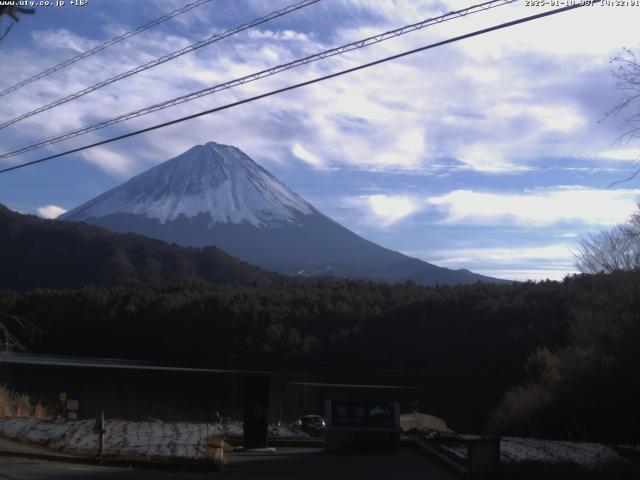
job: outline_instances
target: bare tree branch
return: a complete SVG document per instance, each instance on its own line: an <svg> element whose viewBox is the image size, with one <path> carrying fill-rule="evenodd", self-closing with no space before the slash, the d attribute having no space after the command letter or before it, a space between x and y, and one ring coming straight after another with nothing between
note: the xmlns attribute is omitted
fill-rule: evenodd
<svg viewBox="0 0 640 480"><path fill-rule="evenodd" d="M640 204L637 211L623 224L615 226L609 229L602 229L598 232L582 238L578 241L579 245L578 251L574 254L576 267L583 273L598 273L602 272L609 273L621 270L633 270L640 269Z"/></svg>
<svg viewBox="0 0 640 480"><path fill-rule="evenodd" d="M640 101L640 60L634 51L627 47L623 47L622 52L610 60L610 64L618 64L611 72L616 81L616 89L620 91L621 95L618 103L607 112L601 121L618 116L623 112L633 109L632 113L621 121L620 125L622 130L621 134L614 143L619 144L627 143L637 138L640 138L640 108L636 112L637 105ZM640 174L640 167L632 175L625 179L613 182L609 187L630 181Z"/></svg>
<svg viewBox="0 0 640 480"><path fill-rule="evenodd" d="M7 352L15 350L25 350L26 348L19 339L18 332L31 341L36 337L40 335L40 330L29 320L10 314L0 312L0 352Z"/></svg>
<svg viewBox="0 0 640 480"><path fill-rule="evenodd" d="M639 174L640 174L640 168L639 168L631 175L625 179L619 180L611 183L606 187L609 188L619 184L628 182L632 180Z"/></svg>

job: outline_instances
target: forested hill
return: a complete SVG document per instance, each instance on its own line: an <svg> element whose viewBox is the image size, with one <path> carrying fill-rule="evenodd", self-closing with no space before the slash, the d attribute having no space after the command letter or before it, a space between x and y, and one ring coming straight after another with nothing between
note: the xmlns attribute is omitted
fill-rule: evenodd
<svg viewBox="0 0 640 480"><path fill-rule="evenodd" d="M30 352L150 360L176 364L211 366L253 365L263 369L275 368L331 371L331 381L349 369L403 372L409 384L423 385L432 391L431 412L444 417L454 429L480 429L492 410L502 403L492 421L492 431L502 434L634 443L640 428L640 348L640 271L570 277L561 282L524 283L508 285L482 284L441 287L422 287L410 282L395 285L327 279L253 286L204 283L158 286L141 284L75 289L43 289L27 292L0 290L0 313L32 322L41 334L32 337L16 328L15 333ZM366 381L358 375L353 381Z"/></svg>
<svg viewBox="0 0 640 480"><path fill-rule="evenodd" d="M181 247L133 234L117 234L98 227L77 223L46 220L33 216L16 213L0 204L0 287L21 290L39 287L77 287L89 285L112 285L132 282L163 283L168 282L202 280L206 281L245 284L270 284L281 277L245 263L214 247L200 248Z"/></svg>

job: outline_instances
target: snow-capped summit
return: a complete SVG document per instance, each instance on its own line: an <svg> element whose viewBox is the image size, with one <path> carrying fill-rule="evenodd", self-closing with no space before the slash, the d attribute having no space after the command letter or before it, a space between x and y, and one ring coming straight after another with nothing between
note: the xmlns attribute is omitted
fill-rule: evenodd
<svg viewBox="0 0 640 480"><path fill-rule="evenodd" d="M62 219L82 221L94 217L103 217L116 213L140 215L163 222L175 220L182 215L187 218L194 218L204 214L209 218L211 226L218 223L231 223L238 224L246 222L255 226L271 226L288 222L295 222L297 216L317 213L311 205L289 189L236 147L209 142L192 148L186 152L137 176L64 215Z"/></svg>
<svg viewBox="0 0 640 480"><path fill-rule="evenodd" d="M442 268L379 246L357 235L319 212L237 148L211 142L198 146L139 175L59 217L63 220L91 223L118 232L132 232L185 246L215 246L245 261L282 273L301 276L333 275L338 277L359 278L396 282L411 279L424 284L466 283L492 279L468 271Z"/></svg>

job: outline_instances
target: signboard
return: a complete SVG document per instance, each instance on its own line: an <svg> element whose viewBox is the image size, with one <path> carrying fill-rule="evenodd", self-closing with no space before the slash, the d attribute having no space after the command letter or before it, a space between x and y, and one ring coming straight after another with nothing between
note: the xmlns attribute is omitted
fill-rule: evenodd
<svg viewBox="0 0 640 480"><path fill-rule="evenodd" d="M62 402L66 402L67 400L67 393L65 392L61 392L59 395L59 400Z"/></svg>
<svg viewBox="0 0 640 480"><path fill-rule="evenodd" d="M387 450L398 451L400 439L399 412L399 403L392 401L380 401L370 400L358 401L326 400L325 409L327 420L327 428L325 436L325 447L327 451L337 451L345 449Z"/></svg>
<svg viewBox="0 0 640 480"><path fill-rule="evenodd" d="M339 401L333 400L331 403L331 425L337 427L350 427L373 428L377 429L384 428L392 428L397 427L395 402L355 401Z"/></svg>

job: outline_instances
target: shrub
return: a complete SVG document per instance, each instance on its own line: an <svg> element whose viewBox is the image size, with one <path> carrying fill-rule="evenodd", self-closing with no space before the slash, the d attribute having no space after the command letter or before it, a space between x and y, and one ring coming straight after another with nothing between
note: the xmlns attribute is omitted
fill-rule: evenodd
<svg viewBox="0 0 640 480"><path fill-rule="evenodd" d="M35 417L42 418L46 416L46 410L39 402L35 402L32 398L25 394L16 393L11 390L5 385L0 385L0 417Z"/></svg>

